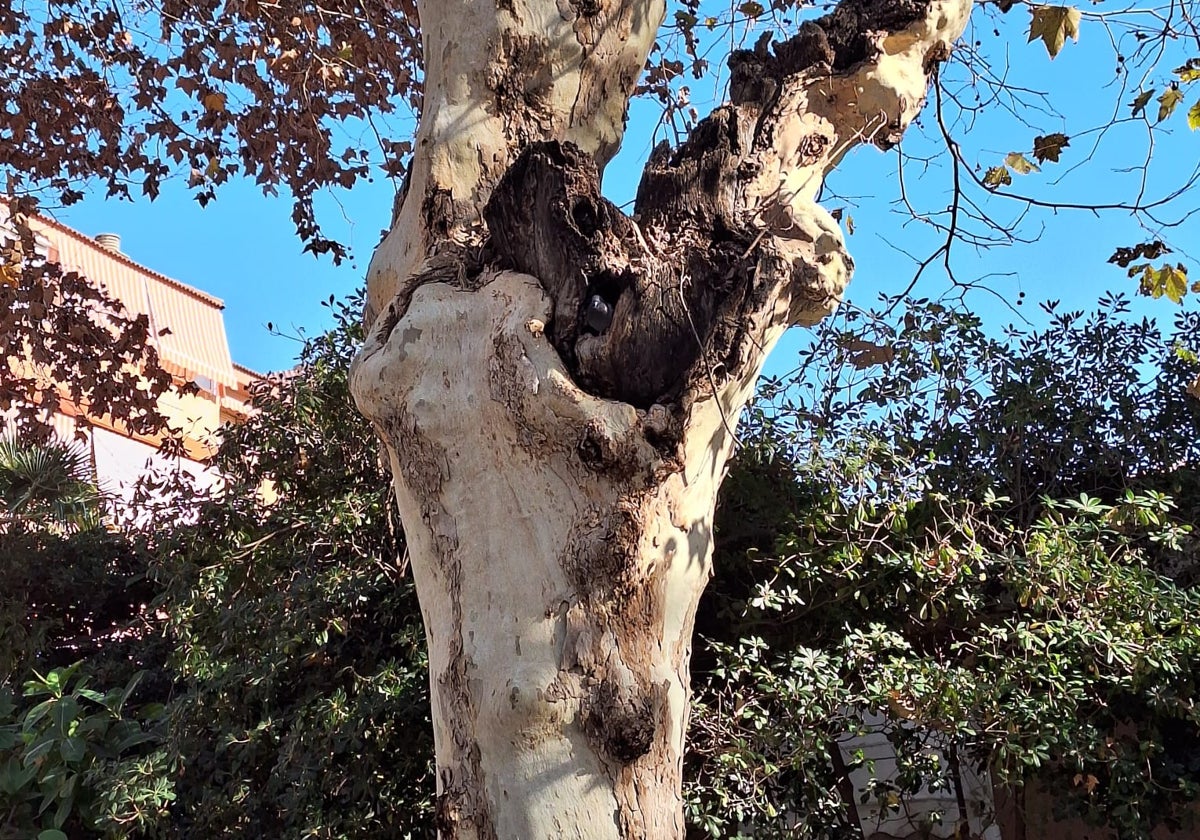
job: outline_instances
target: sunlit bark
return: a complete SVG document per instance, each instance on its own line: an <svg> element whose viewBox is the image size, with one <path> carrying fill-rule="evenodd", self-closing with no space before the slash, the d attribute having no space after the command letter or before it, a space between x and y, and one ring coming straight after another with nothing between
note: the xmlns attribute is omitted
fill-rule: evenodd
<svg viewBox="0 0 1200 840"><path fill-rule="evenodd" d="M628 98L664 13L661 0L514 0L491 3L441 1L421 9L428 69L426 105L408 186L391 233L374 258L369 279L373 329L354 369L354 394L387 445L428 637L439 780L438 829L454 838L672 838L684 835L680 790L693 616L710 571L713 508L740 411L773 344L790 324L812 324L836 307L852 266L837 224L814 200L826 173L857 143L895 144L923 104L929 74L967 24L970 0L847 3L785 43L733 55L731 103L713 113L679 149L658 148L647 165L632 219L599 196L599 171L619 145Z"/></svg>

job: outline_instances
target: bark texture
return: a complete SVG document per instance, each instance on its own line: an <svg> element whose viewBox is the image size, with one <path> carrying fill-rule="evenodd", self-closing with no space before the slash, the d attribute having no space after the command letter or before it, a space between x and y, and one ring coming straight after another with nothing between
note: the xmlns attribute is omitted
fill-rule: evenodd
<svg viewBox="0 0 1200 840"><path fill-rule="evenodd" d="M684 832L680 792L693 616L710 571L712 506L732 446L734 425L770 349L787 325L814 323L836 306L853 266L836 223L814 200L825 174L857 143L894 144L922 105L932 65L948 56L970 13L970 0L850 1L787 41L733 55L731 102L703 121L682 147L656 149L645 171L632 218L600 196L600 172L619 142L627 99L663 14L658 0L444 0L421 10L430 70L417 156L396 225L371 265L370 296L377 318L352 375L356 398L387 444L428 637L439 779L438 829L446 838L679 838Z"/></svg>

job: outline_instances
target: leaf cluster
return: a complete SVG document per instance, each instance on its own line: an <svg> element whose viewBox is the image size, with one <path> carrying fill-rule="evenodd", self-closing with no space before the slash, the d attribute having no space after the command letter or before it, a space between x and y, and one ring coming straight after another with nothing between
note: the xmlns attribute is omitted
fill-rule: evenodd
<svg viewBox="0 0 1200 840"><path fill-rule="evenodd" d="M161 366L147 315L130 315L122 304L90 280L47 259L43 246L24 211L8 215L6 207L0 207L0 355L5 361L0 373L0 428L31 442L45 442L51 435L50 417L69 408L83 424L85 416L108 417L124 424L132 433L152 436L169 432L167 421L158 409L158 399L174 387L171 375Z"/></svg>

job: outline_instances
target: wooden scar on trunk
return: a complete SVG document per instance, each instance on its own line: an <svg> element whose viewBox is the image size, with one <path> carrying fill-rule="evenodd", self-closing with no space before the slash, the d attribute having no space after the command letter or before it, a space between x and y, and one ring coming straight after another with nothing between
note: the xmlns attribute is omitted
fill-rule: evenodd
<svg viewBox="0 0 1200 840"><path fill-rule="evenodd" d="M758 248L753 232L732 230L726 217L705 219L703 225L677 201L670 214L681 221L669 254L651 246L638 224L600 194L598 173L593 158L568 143L544 142L527 147L502 178L484 211L490 234L490 256L497 266L536 276L553 302L553 318L545 330L576 382L591 393L646 409L655 404L678 403L692 384L709 380L722 381L742 338L747 307L760 306L767 287L757 282ZM697 201L706 185L701 182L692 187Z"/></svg>

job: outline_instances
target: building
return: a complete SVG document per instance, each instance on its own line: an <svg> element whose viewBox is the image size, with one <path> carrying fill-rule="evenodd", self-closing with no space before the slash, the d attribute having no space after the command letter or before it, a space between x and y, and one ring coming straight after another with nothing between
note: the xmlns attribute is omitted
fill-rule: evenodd
<svg viewBox="0 0 1200 840"><path fill-rule="evenodd" d="M193 394L168 393L159 399L159 410L181 434L186 458L166 458L157 451L161 440L133 434L108 418L87 416L90 427L85 439L99 485L117 499L129 498L136 480L150 469L184 470L204 487L218 479L202 462L213 453L221 424L242 420L250 413L250 385L263 377L231 359L221 300L140 264L121 251L119 235L103 233L92 238L45 216L32 220L33 229L45 240L46 256L68 271L77 271L105 289L110 296L121 301L131 315L146 314L161 364L179 384L194 382L198 390ZM64 400L62 413L54 418L54 426L64 438L76 437L75 416L84 410Z"/></svg>

